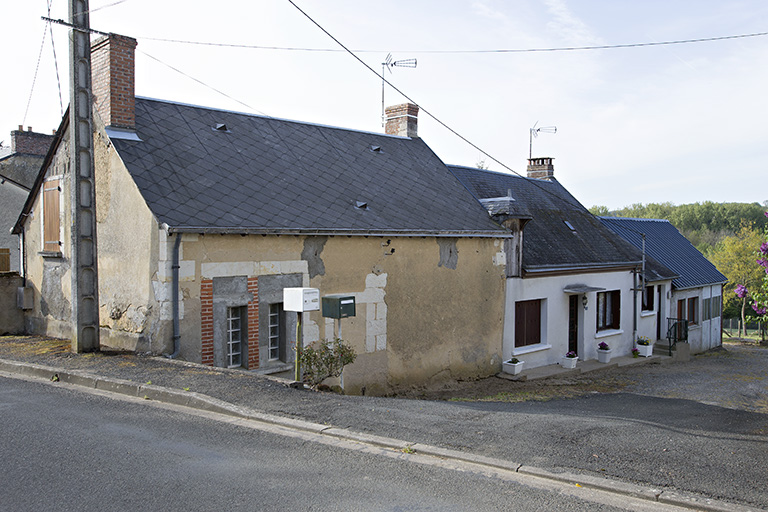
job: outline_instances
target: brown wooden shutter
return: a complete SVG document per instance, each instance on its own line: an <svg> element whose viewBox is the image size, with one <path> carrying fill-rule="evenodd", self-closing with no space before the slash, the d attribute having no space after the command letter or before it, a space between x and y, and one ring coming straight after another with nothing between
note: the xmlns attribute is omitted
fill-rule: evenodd
<svg viewBox="0 0 768 512"><path fill-rule="evenodd" d="M519 347L541 343L541 300L532 300L530 301L524 301L516 302L515 307L515 346Z"/></svg>
<svg viewBox="0 0 768 512"><path fill-rule="evenodd" d="M59 208L60 194L60 180L50 180L43 183L43 211L44 251L56 252L60 251L60 212Z"/></svg>

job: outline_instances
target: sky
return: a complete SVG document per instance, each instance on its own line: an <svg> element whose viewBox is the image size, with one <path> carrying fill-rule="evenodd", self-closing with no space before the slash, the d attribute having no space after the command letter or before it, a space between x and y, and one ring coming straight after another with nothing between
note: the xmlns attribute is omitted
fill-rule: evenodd
<svg viewBox="0 0 768 512"><path fill-rule="evenodd" d="M556 133L541 132L533 140L533 157L554 157L555 177L586 207L600 205L615 209L637 203L768 202L768 35L697 43L576 51L487 52L491 50L515 50L654 43L768 32L768 2L761 0L314 0L229 0L222 1L90 0L91 28L137 38L136 93L141 96L367 131L381 132L382 80L362 63L379 73L388 54L395 60L417 59L417 68L395 67L385 77L420 108L419 135L445 163L472 166L482 162L493 171L525 173L532 127L557 127ZM22 125L47 134L56 128L68 103L68 28L41 20L41 16L67 20L67 0L0 0L3 78L0 82L0 141L9 146L11 131ZM389 105L410 101L387 85L384 102ZM360 58L346 53L320 26ZM247 49L223 45L258 46Z"/></svg>

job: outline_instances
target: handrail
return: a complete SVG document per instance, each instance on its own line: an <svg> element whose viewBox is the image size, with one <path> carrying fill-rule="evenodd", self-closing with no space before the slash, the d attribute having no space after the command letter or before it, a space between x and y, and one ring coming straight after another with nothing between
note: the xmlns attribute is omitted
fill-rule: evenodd
<svg viewBox="0 0 768 512"><path fill-rule="evenodd" d="M678 341L688 341L688 319L668 318L668 328L666 337L669 343L669 355L672 356L672 350Z"/></svg>

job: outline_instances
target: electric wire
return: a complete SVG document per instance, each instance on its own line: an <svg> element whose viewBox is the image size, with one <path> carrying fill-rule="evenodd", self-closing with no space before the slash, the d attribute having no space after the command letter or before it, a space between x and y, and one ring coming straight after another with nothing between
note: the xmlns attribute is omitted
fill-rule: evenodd
<svg viewBox="0 0 768 512"><path fill-rule="evenodd" d="M305 12L295 4L293 0L287 1L323 32L372 73L386 83L410 102L418 106L420 110L471 147L483 154L510 172L524 179L524 176L502 162L456 131L419 104L404 92L392 84L381 74L380 74L366 63ZM581 206L580 204L575 204L566 198L542 186L534 180L529 180L531 184L535 186L544 192L564 201L577 208Z"/></svg>
<svg viewBox="0 0 768 512"><path fill-rule="evenodd" d="M26 120L29 110L37 77L42 56L43 50L45 45L45 41L48 31L48 24L45 25L43 32L43 37L41 43L38 59L36 66L31 88L24 115L23 117L22 126L26 124Z"/></svg>
<svg viewBox="0 0 768 512"><path fill-rule="evenodd" d="M457 50L398 50L403 53L426 54L477 54L512 53L559 52L582 51L617 49L637 48L672 45L699 43L768 36L768 32L757 32L759 33L742 34L691 39L664 41L603 45L541 48ZM209 46L267 50L318 52L344 52L345 49L297 47L267 46L230 43L223 43L150 37L137 37L138 40ZM353 49L354 53L387 53L383 50L361 49Z"/></svg>
<svg viewBox="0 0 768 512"><path fill-rule="evenodd" d="M61 84L56 51L54 38L53 33L53 26L51 22L47 23L50 33L51 42L54 60L54 64L56 75L57 84L59 96L60 106L60 115L63 116L64 109L63 108L63 100ZM51 8L52 0L47 0L48 17L50 17L51 13Z"/></svg>

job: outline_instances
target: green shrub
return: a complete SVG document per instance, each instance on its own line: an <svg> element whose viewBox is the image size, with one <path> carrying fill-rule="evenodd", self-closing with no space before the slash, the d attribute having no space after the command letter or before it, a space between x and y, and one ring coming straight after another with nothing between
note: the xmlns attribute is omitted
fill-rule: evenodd
<svg viewBox="0 0 768 512"><path fill-rule="evenodd" d="M299 361L303 372L303 380L315 388L327 378L340 376L344 367L355 361L356 354L353 348L338 337L333 340L324 340L303 348L299 357Z"/></svg>

